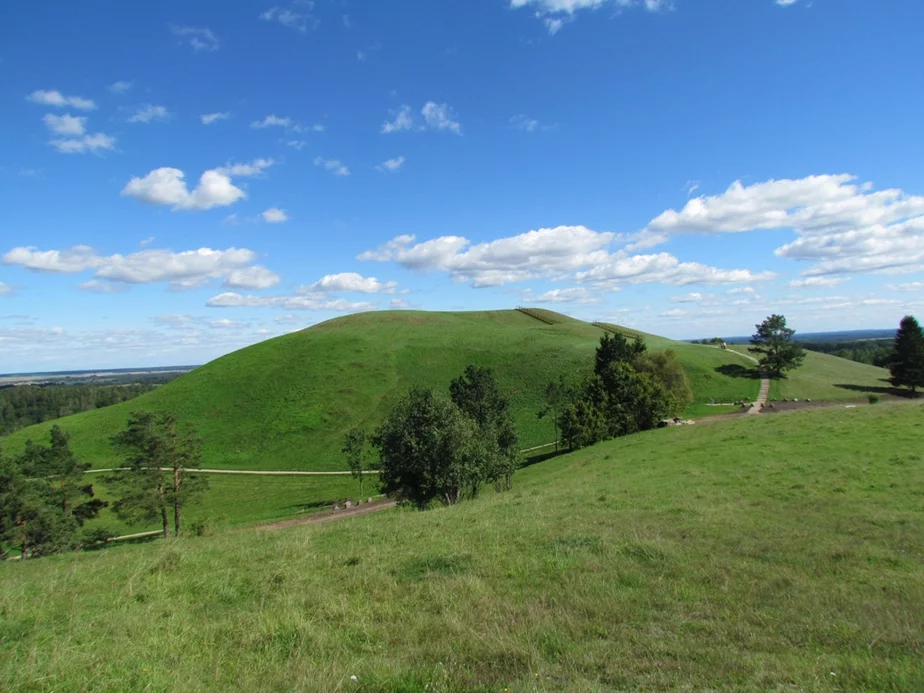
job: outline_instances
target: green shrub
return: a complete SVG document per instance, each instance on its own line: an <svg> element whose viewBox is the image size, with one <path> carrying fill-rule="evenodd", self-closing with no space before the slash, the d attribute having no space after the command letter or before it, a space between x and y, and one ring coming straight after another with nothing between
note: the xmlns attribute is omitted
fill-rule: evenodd
<svg viewBox="0 0 924 693"><path fill-rule="evenodd" d="M880 396L877 394L869 394L868 397L869 404L873 405L879 403L880 401Z"/></svg>

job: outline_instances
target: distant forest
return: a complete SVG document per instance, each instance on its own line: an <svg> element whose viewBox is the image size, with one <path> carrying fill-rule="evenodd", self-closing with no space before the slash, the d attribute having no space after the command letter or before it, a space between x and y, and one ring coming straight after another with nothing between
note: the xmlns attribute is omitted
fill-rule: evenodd
<svg viewBox="0 0 924 693"><path fill-rule="evenodd" d="M813 351L832 355L862 363L885 368L889 368L889 360L892 354L894 339L865 339L850 341L802 341L798 342L806 349ZM699 340L692 340L692 343L698 343L717 346L726 343L726 339L716 337ZM737 342L728 341L729 345ZM742 338L726 338L730 340Z"/></svg>
<svg viewBox="0 0 924 693"><path fill-rule="evenodd" d="M20 428L78 413L108 406L128 400L155 389L158 385L151 383L129 383L122 385L27 385L11 386L0 389L0 436L7 435Z"/></svg>

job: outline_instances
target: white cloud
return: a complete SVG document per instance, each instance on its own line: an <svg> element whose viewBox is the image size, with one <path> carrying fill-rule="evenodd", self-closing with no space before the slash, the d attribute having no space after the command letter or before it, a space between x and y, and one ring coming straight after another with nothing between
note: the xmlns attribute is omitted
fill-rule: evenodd
<svg viewBox="0 0 924 693"><path fill-rule="evenodd" d="M155 121L165 120L169 118L170 114L165 107L160 105L144 104L138 108L138 109L132 116L128 118L128 122L133 123L142 123L146 124Z"/></svg>
<svg viewBox="0 0 924 693"><path fill-rule="evenodd" d="M267 296L242 295L235 292L225 292L214 297L205 304L210 307L275 307L287 310L300 310L346 312L352 312L374 310L378 304L373 302L351 302L344 299L330 300L321 295Z"/></svg>
<svg viewBox="0 0 924 693"><path fill-rule="evenodd" d="M66 114L59 116L52 114L47 114L43 117L43 121L50 131L55 134L65 136L82 136L85 132L85 125L87 121L87 117L79 117Z"/></svg>
<svg viewBox="0 0 924 693"><path fill-rule="evenodd" d="M679 319L687 316L688 312L681 309L672 309L667 311L666 311L659 314L659 317L671 319Z"/></svg>
<svg viewBox="0 0 924 693"><path fill-rule="evenodd" d="M232 281L241 288L265 288L279 281L277 276L260 266L252 266L257 257L256 252L246 249L230 248L226 250L215 250L207 248L177 252L163 249L148 249L127 255L116 254L109 256L99 256L88 246L80 245L70 249L41 251L34 247L17 247L7 252L2 258L3 265L18 265L35 272L70 274L93 270L93 279L130 284L147 284L169 282L171 290L181 290L203 286L211 279L224 278ZM103 282L89 283L95 288Z"/></svg>
<svg viewBox="0 0 924 693"><path fill-rule="evenodd" d="M0 282L0 296L8 296L12 295L13 291L11 287L3 282Z"/></svg>
<svg viewBox="0 0 924 693"><path fill-rule="evenodd" d="M596 297L588 290L582 287L569 287L571 288L549 290L537 296L533 296L530 292L524 295L524 301L538 303L574 303L585 304L598 303L600 299Z"/></svg>
<svg viewBox="0 0 924 693"><path fill-rule="evenodd" d="M268 223L281 223L287 221L289 218L285 211L281 209L273 207L262 212L261 216L264 221Z"/></svg>
<svg viewBox="0 0 924 693"><path fill-rule="evenodd" d="M293 128L293 121L288 117L279 117L274 114L266 115L262 121L255 121L251 123L251 127L255 129L259 129L271 127L281 127L289 129Z"/></svg>
<svg viewBox="0 0 924 693"><path fill-rule="evenodd" d="M364 277L358 273L348 272L336 274L327 275L310 286L300 288L298 293L303 294L338 292L355 292L371 294L378 293L390 294L394 293L398 282L391 281L381 282L374 277Z"/></svg>
<svg viewBox="0 0 924 693"><path fill-rule="evenodd" d="M445 103L440 104L430 101L425 104L421 111L427 127L431 129L442 130L447 130L456 134L461 135L461 124L456 120L451 108Z"/></svg>
<svg viewBox="0 0 924 693"><path fill-rule="evenodd" d="M314 164L317 166L322 167L338 176L349 176L350 174L348 167L338 160L328 160L319 156L314 158Z"/></svg>
<svg viewBox="0 0 924 693"><path fill-rule="evenodd" d="M153 170L142 178L132 178L122 191L122 196L131 197L150 204L170 205L174 211L181 210L199 211L232 204L246 196L243 190L233 185L229 176L216 169L206 171L201 175L198 186L190 192L187 187L182 170L166 167Z"/></svg>
<svg viewBox="0 0 924 693"><path fill-rule="evenodd" d="M664 253L657 255L630 255L624 251L610 253L607 249L617 236L609 232L597 232L582 226L561 226L531 231L520 235L472 245L468 239L460 236L446 236L419 243L410 235L400 236L374 250L367 251L358 256L359 260L393 261L413 270L440 270L448 272L455 282L471 281L474 287L486 287L544 277L556 279L571 275L579 282L591 284L607 290L616 290L625 283L659 282L672 285L737 283L772 278L772 273L753 273L747 270L723 270L695 263L682 263L674 256Z"/></svg>
<svg viewBox="0 0 924 693"><path fill-rule="evenodd" d="M737 287L727 290L726 293L730 295L752 295L756 293L756 291L753 287L745 286L743 287Z"/></svg>
<svg viewBox="0 0 924 693"><path fill-rule="evenodd" d="M258 15L262 21L274 21L279 23L284 26L305 34L309 29L313 29L317 27L319 23L309 12L298 11L290 9L275 6ZM301 8L313 9L314 3L309 0L302 0L296 4Z"/></svg>
<svg viewBox="0 0 924 693"><path fill-rule="evenodd" d="M140 241L139 244L142 247L149 245L155 240L155 236L150 236Z"/></svg>
<svg viewBox="0 0 924 693"><path fill-rule="evenodd" d="M390 299L389 307L392 309L408 309L412 307L409 302L405 300L397 298Z"/></svg>
<svg viewBox="0 0 924 693"><path fill-rule="evenodd" d="M266 289L276 285L280 282L281 278L275 273L260 265L232 270L224 280L222 286L226 288L239 289Z"/></svg>
<svg viewBox="0 0 924 693"><path fill-rule="evenodd" d="M670 300L673 303L680 303L699 302L704 299L704 294L697 292L671 297Z"/></svg>
<svg viewBox="0 0 924 693"><path fill-rule="evenodd" d="M812 276L802 279L792 280L786 285L791 288L832 288L837 286L843 282L849 280L849 278Z"/></svg>
<svg viewBox="0 0 924 693"><path fill-rule="evenodd" d="M280 316L273 318L274 322L282 324L283 323L298 323L303 322L303 318L297 315L291 313Z"/></svg>
<svg viewBox="0 0 924 693"><path fill-rule="evenodd" d="M451 107L445 103L439 104L429 100L422 108L420 112L423 119L423 124L418 124L415 120L411 107L405 104L398 109L391 111L392 120L386 120L381 127L380 132L384 134L403 131L422 131L426 129L441 131L448 131L458 135L462 134L461 127Z"/></svg>
<svg viewBox="0 0 924 693"><path fill-rule="evenodd" d="M186 314L174 314L172 315L155 316L152 320L155 324L161 324L176 329L180 329L189 327L195 323L201 322L201 318L196 318Z"/></svg>
<svg viewBox="0 0 924 693"><path fill-rule="evenodd" d="M894 291L911 292L924 292L924 282L920 281L914 281L916 282L911 282L899 284L888 284L887 288Z"/></svg>
<svg viewBox="0 0 924 693"><path fill-rule="evenodd" d="M202 124L206 125L210 125L222 120L228 119L231 113L227 112L216 112L214 113L204 114L200 115L200 120Z"/></svg>
<svg viewBox="0 0 924 693"><path fill-rule="evenodd" d="M535 132L541 129L547 130L552 128L549 126L542 126L539 121L522 114L520 114L513 117L509 121L514 128L527 132Z"/></svg>
<svg viewBox="0 0 924 693"><path fill-rule="evenodd" d="M106 281L101 281L95 279L79 284L77 288L81 290L93 293L124 293L130 288L124 284L119 284Z"/></svg>
<svg viewBox="0 0 924 693"><path fill-rule="evenodd" d="M621 9L639 7L651 12L655 12L672 8L671 0L510 0L510 8L517 9L528 7L534 8L535 16L542 19L550 35L556 34L566 21L570 21L577 12L588 10L596 10L606 6L612 6ZM777 0L788 3L796 0Z"/></svg>
<svg viewBox="0 0 924 693"><path fill-rule="evenodd" d="M101 150L113 150L115 147L115 138L102 133L93 133L79 138L61 139L50 140L48 144L56 149L61 153L71 154L72 153L91 153Z"/></svg>
<svg viewBox="0 0 924 693"><path fill-rule="evenodd" d="M389 133L416 129L413 120L411 107L407 105L402 105L398 110L390 112L394 120L384 122L381 128L381 133Z"/></svg>
<svg viewBox="0 0 924 693"><path fill-rule="evenodd" d="M92 110L96 109L96 105L92 100L77 96L65 96L55 90L36 90L27 96L27 100L40 104L58 107L65 107L69 106L81 110Z"/></svg>
<svg viewBox="0 0 924 693"><path fill-rule="evenodd" d="M133 87L133 82L129 81L118 81L111 84L108 88L110 92L117 94L123 94L129 91Z"/></svg>
<svg viewBox="0 0 924 693"><path fill-rule="evenodd" d="M211 329L241 329L249 327L249 324L237 322L229 319L221 319L208 322Z"/></svg>
<svg viewBox="0 0 924 693"><path fill-rule="evenodd" d="M893 299L868 298L861 300L860 304L866 306L889 305L897 305L902 303L901 301Z"/></svg>
<svg viewBox="0 0 924 693"><path fill-rule="evenodd" d="M285 142L286 146L290 147L300 152L308 143L304 140L290 140Z"/></svg>
<svg viewBox="0 0 924 693"><path fill-rule="evenodd" d="M265 170L274 165L275 161L271 158L259 158L247 163L241 163L233 164L229 162L225 166L214 169L217 172L223 175L231 177L241 177L262 176Z"/></svg>
<svg viewBox="0 0 924 693"><path fill-rule="evenodd" d="M798 0L775 0L775 4L779 5L777 6L787 7L795 4Z"/></svg>
<svg viewBox="0 0 924 693"><path fill-rule="evenodd" d="M649 247L668 240L671 235L687 233L699 234L738 233L762 229L794 229L798 239L775 250L778 257L818 263L802 274L810 276L859 272L895 273L916 271L924 266L924 197L908 195L897 189L873 191L870 183L858 185L853 175L813 175L802 179L772 180L747 186L735 181L723 194L693 198L679 211L667 210L653 220L638 238L635 247Z"/></svg>
<svg viewBox="0 0 924 693"><path fill-rule="evenodd" d="M202 28L172 25L171 30L174 35L179 38L181 42L190 46L196 53L204 51L207 52L217 51L220 47L220 41L210 29L206 28Z"/></svg>
<svg viewBox="0 0 924 693"><path fill-rule="evenodd" d="M376 167L379 170L383 172L397 172L405 162L405 157L400 156L385 161Z"/></svg>

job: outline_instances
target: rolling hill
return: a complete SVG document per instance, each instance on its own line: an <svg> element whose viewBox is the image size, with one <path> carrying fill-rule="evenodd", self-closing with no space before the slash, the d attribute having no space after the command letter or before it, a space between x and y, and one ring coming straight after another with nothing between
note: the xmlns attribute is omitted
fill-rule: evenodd
<svg viewBox="0 0 924 693"><path fill-rule="evenodd" d="M195 423L203 439L203 464L205 468L337 471L345 467L339 451L343 434L352 426L374 427L397 399L414 383L443 389L470 364L492 367L509 397L524 448L553 441L551 423L536 418L546 383L560 374L587 370L604 329L551 311L530 310L531 315L512 311L444 313L405 311L370 312L338 318L228 354L130 402L60 419L56 422L71 435L72 449L99 469L118 464L108 440L123 427L131 410L173 411L182 421ZM652 349L672 348L689 374L697 402L688 413L698 416L722 412L703 405L711 400L728 402L755 397L758 387L746 359L728 351L643 334ZM821 398L819 387L831 398L858 397L858 390L876 387L886 372L830 356L815 354L784 384L791 396ZM45 439L51 422L21 430L3 440L5 450L19 450L27 438ZM855 390L837 388L830 383L852 386Z"/></svg>
<svg viewBox="0 0 924 693"><path fill-rule="evenodd" d="M528 693L562 691L924 691L920 614L924 613L924 518L922 514L922 405L881 406L748 417L640 433L533 465L516 473L513 491L427 512L395 510L338 523L267 531L253 529L0 565L0 689L12 691L336 691L390 692L459 691Z"/></svg>

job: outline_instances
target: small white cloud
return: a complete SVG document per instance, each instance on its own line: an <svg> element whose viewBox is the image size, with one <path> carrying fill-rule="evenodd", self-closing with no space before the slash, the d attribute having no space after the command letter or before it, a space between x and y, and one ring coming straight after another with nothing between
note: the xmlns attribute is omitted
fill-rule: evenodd
<svg viewBox="0 0 924 693"><path fill-rule="evenodd" d="M849 278L835 277L827 277L814 276L801 279L793 280L789 282L787 286L791 288L830 288L835 287L844 282L849 280Z"/></svg>
<svg viewBox="0 0 924 693"><path fill-rule="evenodd" d="M239 289L267 289L279 283L281 279L279 275L262 266L255 266L234 270L229 273L221 286L226 288Z"/></svg>
<svg viewBox="0 0 924 693"><path fill-rule="evenodd" d="M601 300L592 294L588 289L581 287L572 287L564 289L555 289L547 291L537 296L530 294L524 295L524 301L539 303L571 303L586 304L597 303Z"/></svg>
<svg viewBox="0 0 924 693"><path fill-rule="evenodd" d="M395 158L387 160L376 167L379 171L392 173L396 172L401 168L405 161L405 157L399 156Z"/></svg>
<svg viewBox="0 0 924 693"><path fill-rule="evenodd" d="M390 112L393 119L384 123L381 128L382 133L390 133L415 129L411 108L409 105L402 105L398 110Z"/></svg>
<svg viewBox="0 0 924 693"><path fill-rule="evenodd" d="M0 282L0 296L8 296L12 295L13 291L11 287L3 282Z"/></svg>
<svg viewBox="0 0 924 693"><path fill-rule="evenodd" d="M314 164L317 166L322 167L338 176L349 176L350 172L347 166L345 166L341 161L334 159L330 161L319 156L314 158Z"/></svg>
<svg viewBox="0 0 924 693"><path fill-rule="evenodd" d="M565 22L573 20L578 12L597 10L605 6L614 6L619 10L637 7L642 8L650 12L655 12L672 9L671 0L510 0L509 6L513 9L518 9L526 7L535 7L534 15L543 21L549 34L554 35L560 31ZM780 2L790 3L796 0L776 0Z"/></svg>
<svg viewBox="0 0 924 693"><path fill-rule="evenodd" d="M171 32L183 43L191 47L195 53L217 51L220 46L220 41L210 29L184 26L171 25Z"/></svg>
<svg viewBox="0 0 924 693"><path fill-rule="evenodd" d="M133 87L133 82L129 81L118 81L111 84L108 88L110 92L117 94L123 94L129 91Z"/></svg>
<svg viewBox="0 0 924 693"><path fill-rule="evenodd" d="M128 118L128 122L133 123L142 123L146 124L155 121L160 121L168 119L171 115L164 106L148 104L143 104L132 116Z"/></svg>
<svg viewBox="0 0 924 693"><path fill-rule="evenodd" d="M534 132L540 129L540 124L538 120L530 118L522 114L511 117L510 122L513 127L520 130L528 132Z"/></svg>
<svg viewBox="0 0 924 693"><path fill-rule="evenodd" d="M352 312L374 310L379 306L374 302L352 302L345 299L330 300L321 295L271 296L264 296L244 295L234 292L225 292L214 297L205 304L210 307L228 308L237 307L276 307L288 310L301 310L343 312Z"/></svg>
<svg viewBox="0 0 924 693"><path fill-rule="evenodd" d="M61 115L47 114L43 117L43 121L50 131L57 135L68 136L82 136L85 132L85 125L87 121L87 117L80 117L67 114Z"/></svg>
<svg viewBox="0 0 924 693"><path fill-rule="evenodd" d="M381 282L374 277L364 277L358 273L348 272L336 274L327 275L314 284L299 289L299 294L312 294L336 292L355 292L371 294L378 293L390 294L395 292L398 283L393 281Z"/></svg>
<svg viewBox="0 0 924 693"><path fill-rule="evenodd" d="M65 107L69 106L81 110L94 110L97 106L92 100L77 96L64 96L60 92L53 90L36 90L27 96L27 100L40 104L58 107Z"/></svg>
<svg viewBox="0 0 924 693"><path fill-rule="evenodd" d="M230 115L229 112L214 112L216 113L202 114L200 117L201 123L205 125L210 125L222 120L228 119Z"/></svg>
<svg viewBox="0 0 924 693"><path fill-rule="evenodd" d="M687 311L679 309L672 309L659 314L659 317L670 319L679 319L684 317L688 315Z"/></svg>
<svg viewBox="0 0 924 693"><path fill-rule="evenodd" d="M268 223L281 223L287 221L289 218L285 211L281 209L273 207L263 211L261 215L263 220Z"/></svg>
<svg viewBox="0 0 924 693"><path fill-rule="evenodd" d="M142 247L145 247L151 244L155 239L155 237L151 236L149 237L144 239L138 244Z"/></svg>
<svg viewBox="0 0 924 693"><path fill-rule="evenodd" d="M456 120L451 108L445 103L439 104L431 101L426 103L421 111L428 128L439 130L447 130L456 134L461 135L461 124Z"/></svg>
<svg viewBox="0 0 924 693"><path fill-rule="evenodd" d="M390 308L395 309L407 309L411 307L409 302L405 300L397 298L393 298L390 302Z"/></svg>
<svg viewBox="0 0 924 693"><path fill-rule="evenodd" d="M920 281L914 281L916 282L911 282L899 284L888 284L887 288L894 291L909 292L924 292L924 282Z"/></svg>
<svg viewBox="0 0 924 693"><path fill-rule="evenodd" d="M196 188L190 192L187 187L182 170L165 167L153 170L142 178L132 178L122 191L121 196L134 198L146 203L171 206L173 210L190 210L199 211L232 204L246 196L243 190L233 185L229 176L217 170L208 170L203 173Z"/></svg>
<svg viewBox="0 0 924 693"><path fill-rule="evenodd" d="M274 322L282 324L285 323L292 323L303 322L303 318L297 315L291 313L280 316L274 317Z"/></svg>
<svg viewBox="0 0 924 693"><path fill-rule="evenodd" d="M262 21L277 22L286 27L302 33L307 33L310 29L314 29L319 25L319 20L315 19L309 12L300 11L275 6L258 15ZM301 0L295 4L300 8L310 10L314 8L314 3L310 0Z"/></svg>
<svg viewBox="0 0 924 693"><path fill-rule="evenodd" d="M61 153L71 154L76 153L94 153L100 150L113 150L115 147L115 138L101 133L87 134L80 138L62 139L51 140L48 144L56 149Z"/></svg>
<svg viewBox="0 0 924 693"><path fill-rule="evenodd" d="M94 293L123 293L129 290L129 286L125 284L119 284L106 281L102 281L94 279L78 285L78 289Z"/></svg>
<svg viewBox="0 0 924 693"><path fill-rule="evenodd" d="M255 121L251 123L251 127L255 129L260 129L270 127L278 127L291 128L293 124L291 118L285 117L280 117L273 114L267 116L261 121Z"/></svg>
<svg viewBox="0 0 924 693"><path fill-rule="evenodd" d="M240 329L249 327L249 324L237 322L229 319L221 319L208 322L211 329Z"/></svg>
<svg viewBox="0 0 924 693"><path fill-rule="evenodd" d="M290 140L285 142L286 146L290 147L300 152L308 143L304 140Z"/></svg>
<svg viewBox="0 0 924 693"><path fill-rule="evenodd" d="M775 4L779 5L777 6L787 7L795 4L798 0L775 0Z"/></svg>
<svg viewBox="0 0 924 693"><path fill-rule="evenodd" d="M699 302L704 299L704 294L697 292L671 297L670 301L674 303L680 303Z"/></svg>
<svg viewBox="0 0 924 693"><path fill-rule="evenodd" d="M264 159L260 158L247 163L241 163L233 164L229 162L225 166L214 169L217 172L223 175L237 177L242 177L261 176L267 168L271 167L276 162L271 158Z"/></svg>

